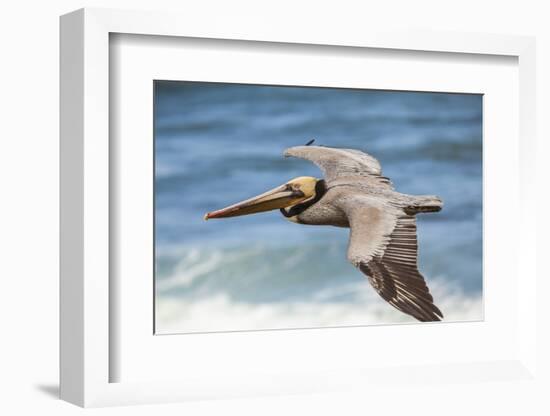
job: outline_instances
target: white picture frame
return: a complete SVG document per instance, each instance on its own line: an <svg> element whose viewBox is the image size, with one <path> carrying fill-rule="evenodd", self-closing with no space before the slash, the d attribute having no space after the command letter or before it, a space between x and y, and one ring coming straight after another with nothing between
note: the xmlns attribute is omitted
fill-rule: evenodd
<svg viewBox="0 0 550 416"><path fill-rule="evenodd" d="M320 27L310 26L307 32L295 27L282 28L244 19L238 27L222 19L214 20L208 26L185 15L100 9L83 9L61 17L61 358L61 398L81 406L98 406L179 401L200 398L236 397L273 394L332 391L354 386L368 385L370 389L381 382L388 383L398 378L406 383L461 380L476 383L486 380L533 380L536 376L535 350L536 346L535 303L536 280L534 240L536 217L524 214L536 198L530 179L534 171L535 44L533 38L502 35L355 30L332 32ZM411 360L406 368L369 365L365 368L331 367L329 377L320 377L314 370L295 375L291 368L281 367L279 373L267 372L256 377L228 372L197 371L188 379L152 377L149 381L125 381L113 376L112 369L121 358L111 346L120 329L111 322L116 300L112 295L117 289L109 278L115 266L109 248L113 223L111 202L114 198L110 175L117 169L110 155L110 83L109 60L111 34L120 34L259 42L308 45L329 45L334 48L362 48L419 51L447 54L496 55L517 58L519 91L519 159L516 167L519 177L519 190L513 203L517 214L517 235L513 249L522 278L516 296L517 314L514 308L517 330L512 341L518 344L493 360L482 359L458 363L442 361L437 364ZM321 340L318 332L308 332L302 337ZM210 343L223 342L224 334L215 334ZM398 331L410 333L413 327L402 326ZM336 333L326 330L323 342ZM229 341L238 345L239 339Z"/></svg>

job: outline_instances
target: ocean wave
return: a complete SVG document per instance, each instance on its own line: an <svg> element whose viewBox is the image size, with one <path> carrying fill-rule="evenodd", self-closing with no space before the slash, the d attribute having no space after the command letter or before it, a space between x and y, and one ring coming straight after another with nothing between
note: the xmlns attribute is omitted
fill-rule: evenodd
<svg viewBox="0 0 550 416"><path fill-rule="evenodd" d="M158 296L175 297L182 299L196 299L200 297L208 297L218 294L226 294L231 300L255 303L262 302L275 302L303 297L310 298L323 288L355 280L357 271L344 259L346 236L338 240L321 238L316 242L314 235L321 236L322 232L312 233L313 240L288 242L282 238L277 242L268 243L259 241L251 245L245 245L228 243L227 247L204 247L159 249L157 253L156 290Z"/></svg>
<svg viewBox="0 0 550 416"><path fill-rule="evenodd" d="M170 277L163 279L158 279L156 283L156 290L161 292L170 290L176 288L187 288L200 276L213 272L220 263L223 257L221 251L211 251L205 259L204 252L198 249L192 249L187 252L176 265Z"/></svg>
<svg viewBox="0 0 550 416"><path fill-rule="evenodd" d="M394 309L377 295L364 280L360 298L353 302L325 302L327 298L332 299L340 293L357 289L349 285L328 290L324 293L318 293L316 301L297 301L253 304L244 302L235 302L228 296L221 293L208 297L192 300L180 300L169 297L158 297L156 303L156 334L257 330L377 325L417 322L414 319ZM466 295L455 287L449 287L445 278L430 281L431 290L438 305L445 315L445 322L479 321L483 319L483 303L481 293Z"/></svg>
<svg viewBox="0 0 550 416"><path fill-rule="evenodd" d="M339 245L320 239L307 244L271 245L261 244L212 248L165 247L158 252L156 287L156 333L178 333L345 326L403 323L416 321L391 307L372 288L365 277L345 261L345 239ZM436 302L445 315L445 322L481 320L483 316L482 293L478 290L465 292L460 282L445 275L434 277L426 273L428 284ZM318 257L320 251L325 255Z"/></svg>
<svg viewBox="0 0 550 416"><path fill-rule="evenodd" d="M192 245L181 245L178 240L156 245L156 292L158 296L173 297L184 300L223 294L236 302L260 303L307 299L315 301L324 296L326 301L353 301L358 294L350 291L346 296L325 290L335 288L346 288L348 284L364 281L362 274L346 260L348 231L333 227L305 227L289 223L275 216L271 222L265 219L212 231L199 243L195 238ZM453 229L458 230L451 238L440 239L448 228L448 222L430 222L421 217L419 236L421 248L419 255L420 269L431 285L432 276L444 276L448 286L455 285L469 292L481 290L480 246L482 240L472 241L472 235L478 235L478 229L469 221L453 222ZM335 298L329 299L324 293L332 294Z"/></svg>

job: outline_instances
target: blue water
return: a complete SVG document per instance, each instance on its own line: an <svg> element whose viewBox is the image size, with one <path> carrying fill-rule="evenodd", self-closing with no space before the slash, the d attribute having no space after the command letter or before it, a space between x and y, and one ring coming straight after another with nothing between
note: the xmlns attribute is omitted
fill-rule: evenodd
<svg viewBox="0 0 550 416"><path fill-rule="evenodd" d="M466 301L482 299L482 101L481 95L261 86L229 84L156 81L155 86L155 186L156 294L157 306L167 302L172 306L157 314L157 327L170 322L170 332L278 327L277 322L256 317L249 322L230 307L235 304L247 312L261 306L278 308L279 315L289 305L314 306L349 304L361 307L366 290L374 292L360 273L346 261L347 229L306 226L289 223L278 211L223 220L203 221L203 214L263 192L298 176L321 176L319 170L307 161L282 158L284 148L303 144L315 137L317 144L365 150L380 161L384 175L391 178L397 191L410 194L437 194L444 200L445 208L438 214L418 214L419 262L421 271L428 281L445 288L436 303L445 305L445 296L459 296ZM208 315L208 325L190 315L193 305L206 304L213 299L224 299L223 308L200 309ZM323 325L305 316L300 325ZM454 316L461 319L460 304Z"/></svg>

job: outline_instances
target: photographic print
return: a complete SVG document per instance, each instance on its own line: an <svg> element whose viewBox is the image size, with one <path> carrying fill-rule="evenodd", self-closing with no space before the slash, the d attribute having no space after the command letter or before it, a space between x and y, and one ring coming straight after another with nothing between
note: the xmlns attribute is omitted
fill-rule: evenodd
<svg viewBox="0 0 550 416"><path fill-rule="evenodd" d="M482 94L467 94L175 81L154 81L155 244L155 334L331 327L405 323L470 321L483 319L482 243Z"/></svg>

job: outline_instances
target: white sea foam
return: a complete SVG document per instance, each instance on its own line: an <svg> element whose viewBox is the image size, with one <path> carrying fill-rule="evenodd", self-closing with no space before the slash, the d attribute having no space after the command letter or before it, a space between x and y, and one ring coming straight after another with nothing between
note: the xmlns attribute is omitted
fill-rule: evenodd
<svg viewBox="0 0 550 416"><path fill-rule="evenodd" d="M219 251L212 251L208 252L205 258L205 252L198 249L190 249L182 258L178 263L170 277L157 281L157 290L164 291L178 287L183 288L190 286L196 278L216 270L222 259L222 253Z"/></svg>
<svg viewBox="0 0 550 416"><path fill-rule="evenodd" d="M164 271L164 276L159 275L156 284L156 325L158 333L178 333L316 327L385 324L405 322L414 322L414 319L396 310L380 298L364 278L344 260L337 264L341 256L339 247L323 246L322 250L325 254L321 262L310 264L311 251L319 248L309 246L291 247L274 247L257 245L230 249L214 248L174 248L157 253L165 260L171 258L174 266ZM482 319L482 297L479 291L466 293L445 275L427 280L437 304L445 315L445 321L469 321Z"/></svg>
<svg viewBox="0 0 550 416"><path fill-rule="evenodd" d="M324 327L385 324L416 322L413 318L401 313L379 298L366 282L362 281L354 285L345 285L318 293L314 300L286 302L256 303L236 302L225 294L217 294L210 297L205 297L192 301L178 299L174 297L158 297L156 304L157 333L179 333L271 329ZM445 322L472 321L483 319L483 306L481 294L466 295L455 288L449 288L446 279L435 279L430 282L431 290L438 305L445 315ZM327 301L347 292L359 290L357 285L363 286L365 290L360 290L360 298L352 302L343 302Z"/></svg>
<svg viewBox="0 0 550 416"><path fill-rule="evenodd" d="M185 289L192 285L197 279L214 274L220 270L258 256L263 248L259 247L233 250L194 248L184 249L180 248L176 248L172 250L163 250L162 256L177 257L178 261L169 275L157 279L156 286L157 291L162 293L175 289Z"/></svg>

